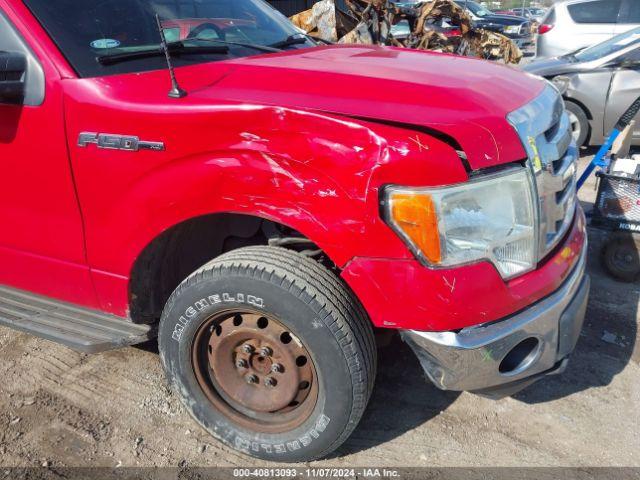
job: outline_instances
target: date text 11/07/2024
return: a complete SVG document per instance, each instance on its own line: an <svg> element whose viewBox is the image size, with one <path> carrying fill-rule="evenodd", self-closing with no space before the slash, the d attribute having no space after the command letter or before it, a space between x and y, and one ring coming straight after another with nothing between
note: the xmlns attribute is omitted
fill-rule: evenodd
<svg viewBox="0 0 640 480"><path fill-rule="evenodd" d="M400 473L397 469L377 468L360 468L356 469L350 468L269 468L266 469L260 468L251 469L249 468L233 469L233 478L296 478L294 477L306 478L400 478Z"/></svg>

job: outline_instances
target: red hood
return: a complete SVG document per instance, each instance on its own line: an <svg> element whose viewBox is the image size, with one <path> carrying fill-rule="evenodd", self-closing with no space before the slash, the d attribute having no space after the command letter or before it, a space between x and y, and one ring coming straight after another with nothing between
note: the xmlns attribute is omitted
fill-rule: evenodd
<svg viewBox="0 0 640 480"><path fill-rule="evenodd" d="M160 71L95 79L110 91L110 95L127 95L127 101L148 105L170 104L173 110L223 103L259 104L320 111L349 116L425 127L438 130L454 138L465 152L472 168L476 169L523 159L526 154L514 130L506 120L507 114L527 103L540 94L544 87L543 82L512 68L476 59L405 49L360 45L354 46L333 46L303 49L181 68L177 70L179 81L190 94L178 102L166 99L168 72Z"/></svg>
<svg viewBox="0 0 640 480"><path fill-rule="evenodd" d="M396 48L365 46L341 46L299 50L282 54L243 58L229 63L236 67L215 86L216 94L232 100L327 111L347 115L423 126L441 130L456 139L465 151L473 169L521 159L526 156L518 138L506 120L506 115L539 95L544 87L542 82L513 68L476 59Z"/></svg>
<svg viewBox="0 0 640 480"><path fill-rule="evenodd" d="M543 83L511 67L471 58L398 48L388 48L372 46L341 46L299 50L294 54L248 57L228 63L238 66L216 86L251 93L251 99L323 109L327 108L346 113L376 112L374 116L389 116L396 120L422 117L414 114L419 110L426 109L437 114L442 121L451 118L459 119L462 113L465 120L476 121L491 116L504 117L539 94L543 88Z"/></svg>

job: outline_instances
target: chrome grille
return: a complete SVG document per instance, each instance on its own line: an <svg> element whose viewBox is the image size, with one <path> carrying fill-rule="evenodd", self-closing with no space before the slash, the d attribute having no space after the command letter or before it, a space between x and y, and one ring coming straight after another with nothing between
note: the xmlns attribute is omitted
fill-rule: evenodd
<svg viewBox="0 0 640 480"><path fill-rule="evenodd" d="M530 167L534 175L539 203L539 259L544 258L559 242L571 224L577 207L576 181L578 150L572 138L569 119L564 107L564 102L556 90L549 84L540 96L520 109L508 115L508 119L516 130L527 152Z"/></svg>

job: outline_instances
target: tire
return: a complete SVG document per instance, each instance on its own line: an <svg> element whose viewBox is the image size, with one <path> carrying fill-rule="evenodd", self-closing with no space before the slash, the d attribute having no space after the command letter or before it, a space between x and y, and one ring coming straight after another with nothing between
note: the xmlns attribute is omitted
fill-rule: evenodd
<svg viewBox="0 0 640 480"><path fill-rule="evenodd" d="M607 242L604 247L602 257L605 268L611 275L620 280L627 282L634 282L640 273L640 239L635 238L629 234L622 234L618 233L613 235Z"/></svg>
<svg viewBox="0 0 640 480"><path fill-rule="evenodd" d="M573 102L569 101L565 101L566 108L570 115L572 132L578 147L584 146L588 138L590 131L590 125L586 114L580 106Z"/></svg>
<svg viewBox="0 0 640 480"><path fill-rule="evenodd" d="M193 273L176 289L166 304L159 326L159 350L168 380L194 419L212 435L227 445L253 457L278 462L302 462L324 457L339 447L349 436L360 421L373 389L377 359L372 327L363 307L337 276L313 260L299 253L276 247L246 247L224 254ZM294 401L282 406L288 401L291 385L295 386ZM264 371L262 362L269 362L271 368ZM269 377L276 385L266 386ZM299 366L301 357L309 359ZM280 370L276 371L273 362L278 363ZM287 361L295 356L295 364Z"/></svg>

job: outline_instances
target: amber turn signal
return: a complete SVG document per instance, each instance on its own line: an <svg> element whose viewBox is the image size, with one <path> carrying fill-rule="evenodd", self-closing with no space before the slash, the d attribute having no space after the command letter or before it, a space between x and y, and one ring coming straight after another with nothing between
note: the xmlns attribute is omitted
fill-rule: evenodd
<svg viewBox="0 0 640 480"><path fill-rule="evenodd" d="M436 207L431 196L427 194L392 193L390 197L391 205L390 213L391 219L396 225L422 253L428 261L434 264L440 263L442 259Z"/></svg>

